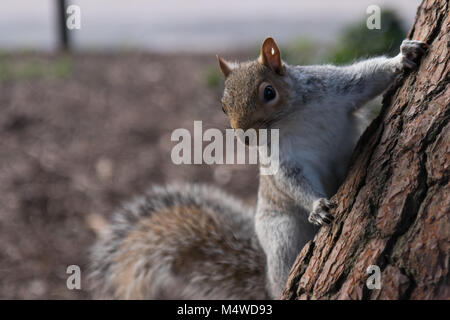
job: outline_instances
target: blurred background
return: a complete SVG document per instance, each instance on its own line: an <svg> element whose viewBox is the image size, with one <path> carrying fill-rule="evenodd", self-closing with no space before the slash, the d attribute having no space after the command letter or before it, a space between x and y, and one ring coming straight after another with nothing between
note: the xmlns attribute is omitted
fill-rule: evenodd
<svg viewBox="0 0 450 320"><path fill-rule="evenodd" d="M95 0L66 1L66 5L75 4L81 8L81 30L61 31L61 0L1 0L0 8L0 299L90 299L86 277L89 247L96 239L95 230L122 202L142 193L152 185L184 181L216 184L250 204L255 204L257 185L257 167L249 165L173 165L169 154L174 144L170 140L171 131L181 127L193 130L193 120L202 120L204 128L212 127L225 129L228 125L220 107L222 79L216 65L215 54L219 53L228 60L243 60L256 58L261 41L267 36L273 36L280 45L283 59L294 64L333 63L343 64L359 58L380 54L395 55L413 20L419 0L376 1L358 0L284 1L140 0L117 1ZM82 273L82 290L69 290L66 286L66 267L73 264L80 265ZM369 30L366 26L368 5L377 5L382 9L380 30Z"/></svg>

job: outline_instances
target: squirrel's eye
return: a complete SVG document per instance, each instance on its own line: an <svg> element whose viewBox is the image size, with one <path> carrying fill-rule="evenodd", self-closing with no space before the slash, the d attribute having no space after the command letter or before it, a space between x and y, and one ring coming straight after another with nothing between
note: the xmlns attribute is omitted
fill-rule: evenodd
<svg viewBox="0 0 450 320"><path fill-rule="evenodd" d="M263 104L267 106L272 106L276 104L279 99L277 90L276 89L270 82L266 81L263 82L259 84L258 91L259 101Z"/></svg>
<svg viewBox="0 0 450 320"><path fill-rule="evenodd" d="M268 86L265 86L263 96L264 96L264 100L267 101L273 100L276 96L276 92L274 88L270 85L266 85Z"/></svg>

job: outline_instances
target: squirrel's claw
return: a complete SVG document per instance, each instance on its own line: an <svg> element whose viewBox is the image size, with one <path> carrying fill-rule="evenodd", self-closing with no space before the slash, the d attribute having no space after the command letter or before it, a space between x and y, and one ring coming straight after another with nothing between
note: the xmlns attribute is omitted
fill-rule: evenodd
<svg viewBox="0 0 450 320"><path fill-rule="evenodd" d="M420 59L427 51L429 46L425 42L414 40L404 40L401 45L400 49L402 58L402 63L405 68L413 69L413 68L417 67L417 64Z"/></svg>
<svg viewBox="0 0 450 320"><path fill-rule="evenodd" d="M316 225L320 226L329 224L333 221L334 217L329 212L330 209L335 207L336 205L327 199L326 198L322 198L317 200L313 203L313 209L310 213L308 219L308 221Z"/></svg>

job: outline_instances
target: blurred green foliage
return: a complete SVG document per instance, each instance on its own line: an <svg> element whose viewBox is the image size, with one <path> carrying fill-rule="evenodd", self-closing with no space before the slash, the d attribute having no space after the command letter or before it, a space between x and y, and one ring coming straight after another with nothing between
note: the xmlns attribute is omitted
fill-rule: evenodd
<svg viewBox="0 0 450 320"><path fill-rule="evenodd" d="M406 35L406 31L402 25L401 20L394 10L386 9L381 11L381 29L368 29L366 23L366 18L356 23L345 28L340 36L336 45L331 51L327 60L332 63L339 64L347 63L359 58L363 58L371 56L383 55L394 56L399 52L399 48L402 41Z"/></svg>
<svg viewBox="0 0 450 320"><path fill-rule="evenodd" d="M216 63L215 65L208 66L204 71L203 76L204 82L206 87L212 89L218 88L222 81L222 76Z"/></svg>
<svg viewBox="0 0 450 320"><path fill-rule="evenodd" d="M72 60L67 56L61 56L53 60L45 61L35 58L31 56L17 61L9 53L0 53L0 82L2 81L17 80L15 81L38 79L57 79L70 77L73 71Z"/></svg>
<svg viewBox="0 0 450 320"><path fill-rule="evenodd" d="M71 76L73 71L73 68L72 61L69 57L65 56L58 59L54 62L53 62L49 71L50 71L50 75L54 78L67 78Z"/></svg>
<svg viewBox="0 0 450 320"><path fill-rule="evenodd" d="M318 44L310 39L302 37L304 38L299 38L280 48L282 55L283 60L292 65L306 65L321 62L317 60L320 59L321 54L320 54L324 47Z"/></svg>

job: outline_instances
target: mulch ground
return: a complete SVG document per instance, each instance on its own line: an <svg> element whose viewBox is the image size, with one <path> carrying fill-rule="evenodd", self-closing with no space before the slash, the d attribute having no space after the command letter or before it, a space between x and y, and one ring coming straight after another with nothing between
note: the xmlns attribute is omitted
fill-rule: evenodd
<svg viewBox="0 0 450 320"><path fill-rule="evenodd" d="M17 77L0 77L0 186L0 299L90 299L84 274L88 266L88 251L96 236L90 225L99 217L108 218L121 203L141 194L152 185L176 182L199 182L217 185L249 203L254 204L257 188L257 170L255 166L243 165L174 165L170 159L171 149L176 143L169 141L173 129L182 127L193 130L193 120L203 120L204 129L209 127L226 128L228 124L219 104L221 87L210 88L205 83L205 76L216 64L214 55L159 55L144 53L124 53L110 54L93 53L64 56L70 65L69 76L42 76L33 72ZM1 58L12 70L23 68L24 64L38 65L46 71L59 56L42 54L20 54ZM66 267L73 264L80 265L82 273L82 290L68 290L66 286Z"/></svg>

